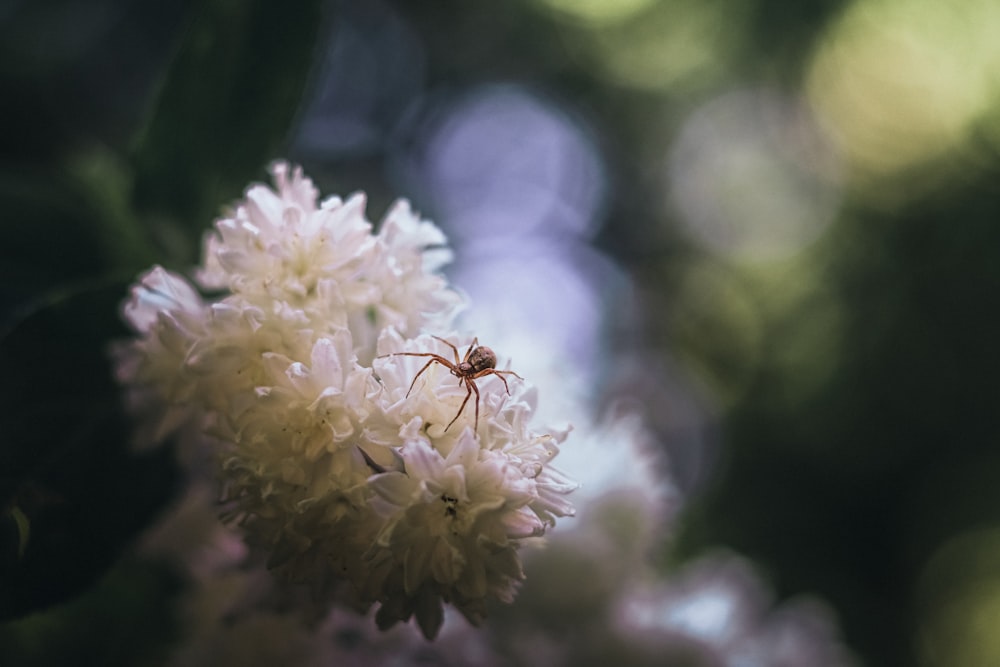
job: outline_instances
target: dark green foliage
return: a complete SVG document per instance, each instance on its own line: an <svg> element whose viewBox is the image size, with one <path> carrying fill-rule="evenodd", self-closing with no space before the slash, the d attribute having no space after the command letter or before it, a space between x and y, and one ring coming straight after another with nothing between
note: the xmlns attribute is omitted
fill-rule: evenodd
<svg viewBox="0 0 1000 667"><path fill-rule="evenodd" d="M236 198L251 179L259 177L262 166L278 156L300 102L314 56L314 48L321 21L318 1L296 3L294 9L283 4L258 0L243 2L218 0L200 3L187 24L179 48L153 106L153 113L138 138L133 155L135 174L135 205L144 215L169 217L179 225L196 241L223 203ZM187 260L194 260L193 243Z"/></svg>
<svg viewBox="0 0 1000 667"><path fill-rule="evenodd" d="M23 620L0 631L0 662L17 655L32 664L63 664L68 655L53 647L32 648L31 641L66 640L77 664L129 664L142 639L109 640L102 652L94 623L125 629L165 614L158 574L112 570L142 530L157 517L180 483L170 447L138 454L130 446L132 428L112 372L109 345L128 335L119 312L130 282L152 263L185 266L221 205L239 195L246 183L280 153L301 100L322 22L318 2L297 3L293 10L278 3L207 0L183 8L167 3L155 8L108 0L82 8L66 2L28 3L5 9L0 20L5 65L0 71L0 118L7 128L0 157L0 205L4 209L0 250L0 494L0 620L10 620L61 605L104 583L73 605ZM148 604L153 615L135 612Z"/></svg>
<svg viewBox="0 0 1000 667"><path fill-rule="evenodd" d="M176 481L169 448L141 455L130 452L130 424L122 411L122 397L112 378L107 342L126 335L118 316L118 304L126 286L117 282L109 286L56 297L23 318L0 341L0 363L6 380L0 389L0 430L4 441L0 453L0 497L4 511L4 528L0 550L0 618L11 618L61 602L87 588L113 564L123 550L172 494Z"/></svg>
<svg viewBox="0 0 1000 667"><path fill-rule="evenodd" d="M1000 209L994 174L984 174L981 180L932 198L890 220L870 213L845 226L832 244L840 247L824 274L850 308L846 333L833 377L810 401L793 412L775 410L775 395L789 377L767 366L731 414L725 462L706 496L693 503L682 541L686 552L721 543L730 545L762 563L785 594L813 590L837 605L846 634L873 664L914 664L918 616L914 590L928 559L951 535L1000 521L1000 428L995 417L997 406L996 378L1000 376L1000 318L993 312L1000 301Z"/></svg>

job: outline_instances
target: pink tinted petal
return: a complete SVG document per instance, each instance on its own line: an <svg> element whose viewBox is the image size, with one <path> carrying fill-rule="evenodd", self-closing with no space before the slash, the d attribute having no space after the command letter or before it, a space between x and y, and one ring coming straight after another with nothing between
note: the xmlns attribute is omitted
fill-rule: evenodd
<svg viewBox="0 0 1000 667"><path fill-rule="evenodd" d="M200 312L204 306L201 297L183 278L157 266L141 277L139 284L132 287L130 299L124 304L123 311L125 319L139 332L149 331L157 321L159 313L179 311L193 313Z"/></svg>
<svg viewBox="0 0 1000 667"><path fill-rule="evenodd" d="M523 509L513 512L507 512L502 515L501 520L509 538L516 539L538 536L544 534L545 526L534 513L528 510Z"/></svg>
<svg viewBox="0 0 1000 667"><path fill-rule="evenodd" d="M304 176L302 168L297 165L291 172L291 178L289 179L290 164L283 161L278 161L271 166L270 170L278 191L283 200L292 202L307 211L315 208L315 203L319 193L309 178Z"/></svg>

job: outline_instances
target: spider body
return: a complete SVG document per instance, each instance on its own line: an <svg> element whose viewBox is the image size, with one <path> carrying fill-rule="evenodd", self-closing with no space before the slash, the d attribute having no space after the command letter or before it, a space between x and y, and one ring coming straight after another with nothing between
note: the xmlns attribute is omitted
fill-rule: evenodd
<svg viewBox="0 0 1000 667"><path fill-rule="evenodd" d="M473 340L463 358L459 359L459 352L455 345L437 336L432 336L452 349L454 361L435 353L400 352L381 356L406 356L429 357L428 361L415 375L406 395L408 397L420 376L434 363L438 363L449 369L450 373L459 379L459 384L465 386L467 393L458 411L445 428L445 432L455 423L464 410L473 393L476 397L475 410L475 429L478 433L479 405L480 393L476 380L489 375L495 375L503 382L506 392L511 395L505 375L511 375L523 380L518 374L512 371L496 371L497 356L490 347L478 345L478 337Z"/></svg>
<svg viewBox="0 0 1000 667"><path fill-rule="evenodd" d="M496 356L491 348L483 346L472 347L468 353L467 351L466 359L457 365L457 367L451 369L452 374L458 377L465 377L486 371L485 375L491 372L495 374L500 373L494 370L496 366L497 360ZM475 339L473 345L477 342Z"/></svg>

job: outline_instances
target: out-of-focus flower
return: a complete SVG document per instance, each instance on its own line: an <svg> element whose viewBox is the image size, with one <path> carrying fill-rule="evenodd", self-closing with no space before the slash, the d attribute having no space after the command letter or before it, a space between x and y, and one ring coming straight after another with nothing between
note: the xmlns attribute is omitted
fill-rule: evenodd
<svg viewBox="0 0 1000 667"><path fill-rule="evenodd" d="M228 518L244 529L248 542L265 551L268 566L283 580L300 582L363 611L378 603L381 628L415 615L426 637L437 634L445 601L476 623L484 616L487 599L511 600L522 573L516 548L573 510L564 497L575 485L548 466L566 434L528 428L537 398L527 383L486 376L477 380L475 402L464 409L471 392L430 355L441 353L441 339L417 334L424 330L446 332L462 300L437 271L450 257L443 234L400 201L393 207L376 235L363 215L364 196L317 201L317 190L300 171L280 162L272 168L275 188L255 184L207 237L203 263L194 274L200 288L221 294L208 300L183 278L157 266L141 278L123 309L137 337L116 347L118 379L128 388L136 411L153 419L144 438L194 440L216 459Z"/></svg>
<svg viewBox="0 0 1000 667"><path fill-rule="evenodd" d="M803 597L772 607L772 596L749 562L734 554L708 554L694 561L668 579L654 586L633 586L620 597L616 617L619 632L641 643L654 644L660 636L673 635L684 637L715 657L716 663L725 667L791 667L795 665L813 665L817 667L853 667L856 662L838 636L836 625L827 606L815 599Z"/></svg>
<svg viewBox="0 0 1000 667"><path fill-rule="evenodd" d="M146 558L167 562L182 577L197 582L209 582L221 572L237 567L243 563L247 556L248 551L240 532L219 522L215 505L217 493L206 481L198 480L191 483L182 495L145 534L137 546L137 553Z"/></svg>
<svg viewBox="0 0 1000 667"><path fill-rule="evenodd" d="M487 641L499 657L494 664L512 665L540 663L557 667L685 665L692 667L853 667L857 664L840 637L832 612L820 600L804 597L775 604L773 595L749 561L730 553L709 554L696 559L676 571L665 574L652 567L649 550L663 535L642 537L654 510L641 495L618 491L588 502L571 530L557 532L544 549L532 552L526 560L527 579L516 608L498 609L488 628ZM631 544L623 524L642 528Z"/></svg>
<svg viewBox="0 0 1000 667"><path fill-rule="evenodd" d="M191 373L185 372L185 363L193 342L204 336L206 320L210 313L209 307L189 283L182 278L157 266L142 276L139 282L132 286L130 297L124 307L124 318L141 337L115 345L112 352L116 359L116 377L127 389L130 409L143 417L140 422L143 426L136 435L136 442L141 447L155 444L187 422L195 421L198 413L195 396L199 390Z"/></svg>

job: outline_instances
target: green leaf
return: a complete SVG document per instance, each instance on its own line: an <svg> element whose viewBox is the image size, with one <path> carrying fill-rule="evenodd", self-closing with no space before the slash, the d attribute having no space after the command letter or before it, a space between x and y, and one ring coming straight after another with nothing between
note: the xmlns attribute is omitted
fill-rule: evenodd
<svg viewBox="0 0 1000 667"><path fill-rule="evenodd" d="M11 166L0 166L0 201L4 214L0 228L4 238L0 248L0 327L12 316L12 311L30 306L39 296L70 284L78 284L114 273L131 278L156 261L163 261L144 228L131 209L131 177L123 161L105 148L94 146L69 156L59 164L16 169Z"/></svg>
<svg viewBox="0 0 1000 667"><path fill-rule="evenodd" d="M4 212L0 228L3 238L0 248L0 307L23 304L42 291L72 282L86 279L106 271L108 266L88 203L80 194L80 188L68 179L64 171L46 167L16 169L0 167L0 203Z"/></svg>
<svg viewBox="0 0 1000 667"><path fill-rule="evenodd" d="M55 665L98 665L106 667L167 664L172 642L176 640L178 631L177 596L181 583L166 564L125 558L83 594L68 603L0 625L0 635L4 664L22 667L49 667Z"/></svg>
<svg viewBox="0 0 1000 667"><path fill-rule="evenodd" d="M18 543L17 552L18 558L23 558L25 551L30 540L30 520L20 508L15 505L9 512L16 525L18 534Z"/></svg>
<svg viewBox="0 0 1000 667"><path fill-rule="evenodd" d="M316 39L321 23L320 3L315 0L288 4L254 0L207 0L197 5L148 121L135 146L133 158L136 172L134 200L143 214L168 217L199 239L223 204L237 197L248 181L259 174L262 166L278 156L300 103L313 59Z"/></svg>
<svg viewBox="0 0 1000 667"><path fill-rule="evenodd" d="M130 198L132 187L129 165L117 155L101 147L94 147L72 157L66 167L92 221L95 239L99 244L101 255L107 268L135 274L157 261L159 258L146 229L145 231L131 207Z"/></svg>
<svg viewBox="0 0 1000 667"><path fill-rule="evenodd" d="M168 447L152 454L138 455L127 446L132 428L124 413L120 391L113 378L108 351L109 342L127 333L119 318L119 304L126 292L123 282L54 295L0 337L0 365L4 370L4 382L0 384L0 508L17 508L24 518L0 533L0 620L18 616L73 597L100 577L171 496L178 476ZM30 525L30 540L25 541L22 525Z"/></svg>

